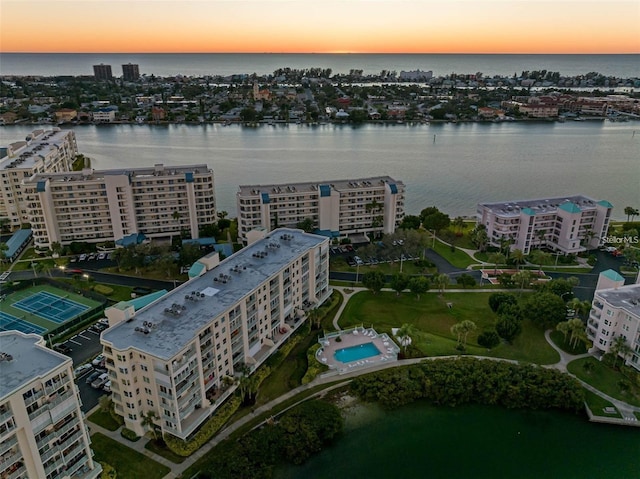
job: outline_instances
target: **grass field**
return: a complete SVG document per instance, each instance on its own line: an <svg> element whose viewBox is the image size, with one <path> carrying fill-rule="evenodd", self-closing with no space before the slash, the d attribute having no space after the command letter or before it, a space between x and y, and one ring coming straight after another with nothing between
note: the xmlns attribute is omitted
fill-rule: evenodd
<svg viewBox="0 0 640 479"><path fill-rule="evenodd" d="M478 262L463 251L457 248L452 253L450 246L446 245L438 240L435 244L431 244L430 248L454 266L460 268L465 268L472 264L476 264Z"/></svg>
<svg viewBox="0 0 640 479"><path fill-rule="evenodd" d="M615 418L622 418L621 414L616 409L616 413L605 413L603 409L610 407L615 407L612 403L594 393L590 391L585 389L585 399L589 408L594 416L599 416Z"/></svg>
<svg viewBox="0 0 640 479"><path fill-rule="evenodd" d="M609 396L635 406L640 406L640 387L633 384L619 372L592 357L575 360L569 363L567 367L568 371L587 383ZM629 386L628 390L620 389L620 381L625 381ZM584 365L587 362L591 363L591 371L585 370Z"/></svg>
<svg viewBox="0 0 640 479"><path fill-rule="evenodd" d="M398 328L407 323L413 324L418 331L413 344L426 356L436 356L460 354L456 349L457 339L450 331L451 326L464 320L471 320L476 324L477 330L468 336L466 349L467 353L542 364L553 364L559 360L559 355L545 340L543 331L526 321L522 323L523 331L513 344L503 343L489 351L477 344L477 336L483 331L494 327L497 317L488 306L488 298L491 293L445 293L443 298L436 294L424 294L419 301L414 295L406 293L398 296L393 292L382 292L376 295L368 291L355 294L346 306L339 323L342 328L363 324L367 327L372 325L379 332L391 333L391 328ZM447 303L452 303L452 308L448 307Z"/></svg>
<svg viewBox="0 0 640 479"><path fill-rule="evenodd" d="M62 297L89 307L85 314L102 306L99 302L47 285L37 285L18 291L7 296L0 304L0 311L10 314L23 320L41 327L45 328L49 331L61 326L61 324L56 323L34 313L28 313L11 305L38 292L43 291ZM64 323L73 319L71 318Z"/></svg>
<svg viewBox="0 0 640 479"><path fill-rule="evenodd" d="M116 469L118 479L137 479L141 478L150 479L160 479L170 472L169 468L129 448L125 447L121 444L100 433L96 433L91 436L92 446L97 461L106 463L112 466Z"/></svg>

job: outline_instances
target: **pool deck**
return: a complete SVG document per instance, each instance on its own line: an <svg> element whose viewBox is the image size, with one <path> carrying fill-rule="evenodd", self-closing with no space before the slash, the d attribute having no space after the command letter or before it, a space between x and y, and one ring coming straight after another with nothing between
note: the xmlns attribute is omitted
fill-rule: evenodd
<svg viewBox="0 0 640 479"><path fill-rule="evenodd" d="M327 334L325 337L318 340L322 347L316 352L316 359L323 364L327 365L331 369L343 373L347 372L356 368L362 368L374 366L384 362L397 361L397 356L400 350L398 346L386 333L378 334L374 329L369 328L358 327L351 329ZM335 351L360 345L372 342L380 352L380 354L346 363L339 361L335 358ZM337 341L338 336L341 340Z"/></svg>

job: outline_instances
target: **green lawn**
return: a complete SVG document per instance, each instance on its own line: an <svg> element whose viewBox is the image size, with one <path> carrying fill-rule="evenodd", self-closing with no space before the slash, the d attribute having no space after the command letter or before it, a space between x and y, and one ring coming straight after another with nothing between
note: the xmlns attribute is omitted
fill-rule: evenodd
<svg viewBox="0 0 640 479"><path fill-rule="evenodd" d="M456 338L450 331L451 325L464 320L472 320L477 326L477 330L468 336L466 353L544 364L551 364L559 361L559 355L546 341L542 331L525 321L522 334L511 344L504 343L489 351L477 345L477 336L484 330L493 328L497 318L488 305L488 298L491 293L445 293L443 298L434 293L424 294L419 301L414 295L407 293L398 296L393 292L381 292L377 296L368 291L358 293L351 298L340 319L340 326L344 328L362 324L366 326L373 325L377 331L391 333L391 328L399 328L405 323L412 323L419 332L415 340L415 346L426 356L434 356L458 354L456 348ZM452 303L452 308L447 307L447 303Z"/></svg>
<svg viewBox="0 0 640 479"><path fill-rule="evenodd" d="M585 399L589 408L594 416L599 416L615 418L622 418L621 414L616 409L616 413L605 413L603 409L610 407L615 407L612 403L594 393L590 391L585 389Z"/></svg>
<svg viewBox="0 0 640 479"><path fill-rule="evenodd" d="M363 274L372 271L379 271L387 275L399 274L401 265L399 261L391 263L381 263L374 265L363 265L358 268L355 266L349 266L344 258L331 258L330 271L343 272L360 273L360 279ZM419 267L414 264L413 261L402 261L402 272L409 275L428 274L432 274L436 272L435 268L429 268Z"/></svg>
<svg viewBox="0 0 640 479"><path fill-rule="evenodd" d="M88 420L110 431L114 431L118 429L120 425L109 413L98 410L89 416Z"/></svg>
<svg viewBox="0 0 640 479"><path fill-rule="evenodd" d="M640 387L634 385L619 372L592 357L575 360L569 363L567 367L568 371L576 376L580 379L606 394L614 398L635 406L640 406ZM619 384L621 380L627 381L631 387L626 391L620 388ZM592 370L588 373L584 368L584 364L588 362L592 364Z"/></svg>
<svg viewBox="0 0 640 479"><path fill-rule="evenodd" d="M92 443L91 447L95 454L95 460L109 464L116 469L118 479L137 479L141 478L150 479L160 479L170 472L169 468L99 433L96 433L91 436Z"/></svg>
<svg viewBox="0 0 640 479"><path fill-rule="evenodd" d="M470 265L478 262L475 259L471 258L468 254L457 248L452 252L450 247L436 240L435 245L432 243L428 246L454 266L460 268L465 268Z"/></svg>
<svg viewBox="0 0 640 479"><path fill-rule="evenodd" d="M163 440L159 438L158 440L149 440L145 445L145 449L146 449L174 463L179 464L183 462L187 457L178 456L169 449L166 446Z"/></svg>

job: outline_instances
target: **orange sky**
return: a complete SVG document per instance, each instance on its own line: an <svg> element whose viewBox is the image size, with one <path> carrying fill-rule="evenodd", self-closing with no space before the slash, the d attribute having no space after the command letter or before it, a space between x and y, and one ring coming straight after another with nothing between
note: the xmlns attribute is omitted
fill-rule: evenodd
<svg viewBox="0 0 640 479"><path fill-rule="evenodd" d="M640 0L489 0L216 0L0 0L0 52L260 52L447 53L640 53Z"/></svg>

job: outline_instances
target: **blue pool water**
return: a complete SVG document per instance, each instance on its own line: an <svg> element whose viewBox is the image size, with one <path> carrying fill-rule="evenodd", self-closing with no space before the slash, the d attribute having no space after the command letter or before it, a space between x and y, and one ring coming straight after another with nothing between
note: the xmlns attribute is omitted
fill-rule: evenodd
<svg viewBox="0 0 640 479"><path fill-rule="evenodd" d="M335 359L343 363L347 363L382 354L372 342L337 350L334 354Z"/></svg>

